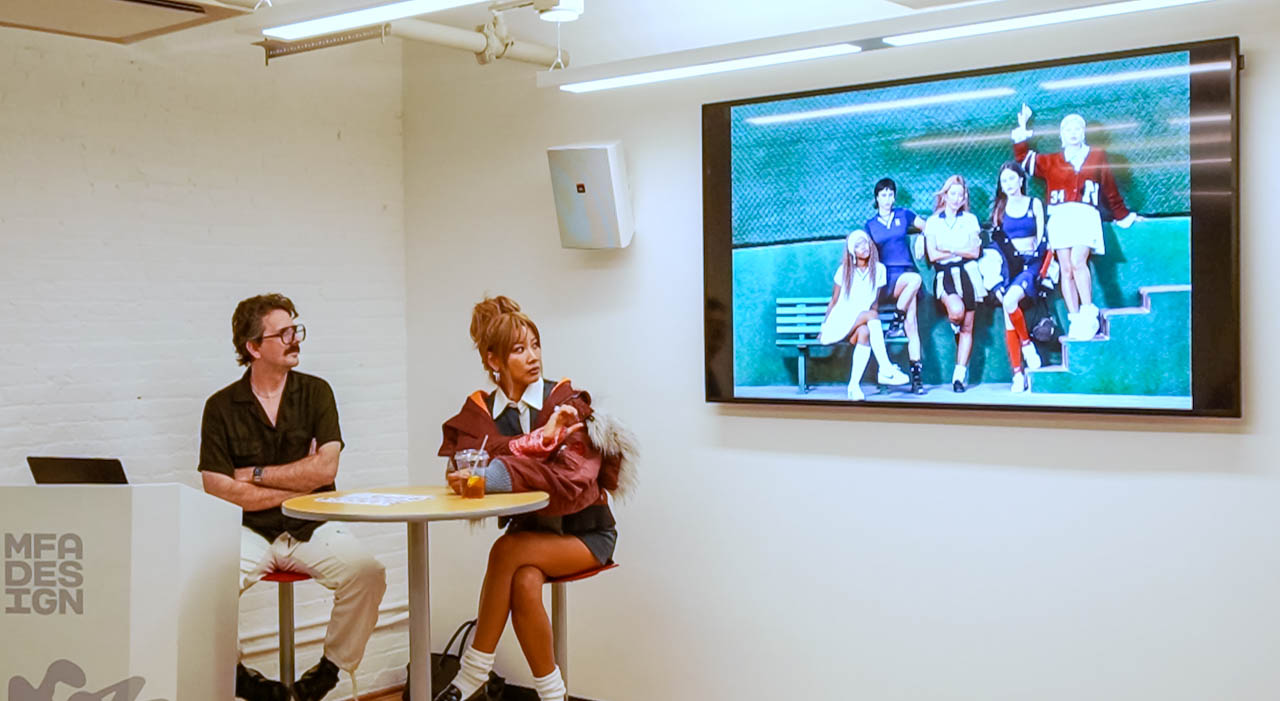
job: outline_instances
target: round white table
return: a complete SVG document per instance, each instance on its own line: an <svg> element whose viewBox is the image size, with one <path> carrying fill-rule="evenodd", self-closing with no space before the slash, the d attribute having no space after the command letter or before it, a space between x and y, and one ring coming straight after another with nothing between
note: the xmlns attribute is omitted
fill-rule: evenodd
<svg viewBox="0 0 1280 701"><path fill-rule="evenodd" d="M393 486L366 489L316 493L286 500L281 507L285 515L302 519L332 521L403 522L407 524L408 553L410 662L408 685L411 701L431 701L431 667L428 524L433 521L505 516L535 511L547 505L550 497L544 492L491 494L479 499L463 499L444 486Z"/></svg>

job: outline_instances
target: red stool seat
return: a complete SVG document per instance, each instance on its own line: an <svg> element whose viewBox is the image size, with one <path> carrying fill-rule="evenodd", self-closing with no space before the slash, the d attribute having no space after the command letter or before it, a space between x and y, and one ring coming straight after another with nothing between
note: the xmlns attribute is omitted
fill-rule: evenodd
<svg viewBox="0 0 1280 701"><path fill-rule="evenodd" d="M559 577L548 578L546 582L553 583L557 583L577 581L589 578L608 570L618 567L618 563L611 563L576 573Z"/></svg>
<svg viewBox="0 0 1280 701"><path fill-rule="evenodd" d="M560 577L548 578L547 581L552 584L552 624L554 656L567 689L569 685L568 663L567 598L567 583L589 578L608 570L618 567L617 563L610 563Z"/></svg>
<svg viewBox="0 0 1280 701"><path fill-rule="evenodd" d="M293 583L313 579L309 574L286 570L273 570L262 576L261 581L278 583L279 649L281 681L292 695L294 680L295 646L294 636Z"/></svg>
<svg viewBox="0 0 1280 701"><path fill-rule="evenodd" d="M311 576L307 574L284 570L277 570L269 572L262 577L261 581L274 582L278 583L285 582L292 583L311 579Z"/></svg>

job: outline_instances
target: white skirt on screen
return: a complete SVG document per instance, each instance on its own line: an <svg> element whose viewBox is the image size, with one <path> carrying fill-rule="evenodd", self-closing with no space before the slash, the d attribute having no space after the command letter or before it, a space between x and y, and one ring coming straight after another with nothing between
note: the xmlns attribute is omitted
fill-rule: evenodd
<svg viewBox="0 0 1280 701"><path fill-rule="evenodd" d="M847 339L852 330L858 316L866 308L860 308L848 302L848 299L842 296L824 320L821 327L818 340L820 344L827 345L837 343Z"/></svg>
<svg viewBox="0 0 1280 701"><path fill-rule="evenodd" d="M1080 246L1089 246L1095 255L1101 255L1105 253L1101 215L1095 207L1081 202L1069 202L1049 206L1047 210L1048 217L1047 230L1049 246L1055 250Z"/></svg>
<svg viewBox="0 0 1280 701"><path fill-rule="evenodd" d="M834 305L824 320L820 329L818 340L820 344L827 345L840 342L848 338L858 317L861 313L869 310L877 298L879 289L885 284L886 276L885 266L878 262L875 268L875 279L870 278L870 271L855 271L848 291L843 289L843 264L838 268L834 277L834 283L841 288Z"/></svg>

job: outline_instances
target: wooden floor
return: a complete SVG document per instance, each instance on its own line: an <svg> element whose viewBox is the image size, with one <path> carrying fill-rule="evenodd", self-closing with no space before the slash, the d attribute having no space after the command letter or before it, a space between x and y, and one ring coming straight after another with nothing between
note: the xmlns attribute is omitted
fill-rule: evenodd
<svg viewBox="0 0 1280 701"><path fill-rule="evenodd" d="M368 695L360 695L360 701L400 701L402 697L402 688L394 688L389 690L378 692Z"/></svg>

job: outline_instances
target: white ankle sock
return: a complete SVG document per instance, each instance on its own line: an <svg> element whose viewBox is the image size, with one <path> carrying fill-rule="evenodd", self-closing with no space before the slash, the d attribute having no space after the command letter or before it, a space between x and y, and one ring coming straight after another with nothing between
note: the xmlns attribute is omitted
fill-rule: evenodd
<svg viewBox="0 0 1280 701"><path fill-rule="evenodd" d="M883 370L889 367L890 363L885 344L882 323L878 318L867 322L870 345L873 353L877 361L878 367Z"/></svg>
<svg viewBox="0 0 1280 701"><path fill-rule="evenodd" d="M468 645L461 658L459 671L452 682L462 693L462 698L465 699L479 689L487 682L489 673L492 669L495 661L495 653L483 653Z"/></svg>
<svg viewBox="0 0 1280 701"><path fill-rule="evenodd" d="M566 688L558 666L550 674L544 677L534 677L534 685L539 697L539 701L565 701L567 694Z"/></svg>
<svg viewBox="0 0 1280 701"><path fill-rule="evenodd" d="M864 374L871 355L871 351L870 346L857 344L854 349L851 365L851 370L849 384L850 387L855 387L859 385Z"/></svg>
<svg viewBox="0 0 1280 701"><path fill-rule="evenodd" d="M964 382L967 372L967 367L960 365L956 365L953 371L953 382L957 381Z"/></svg>

